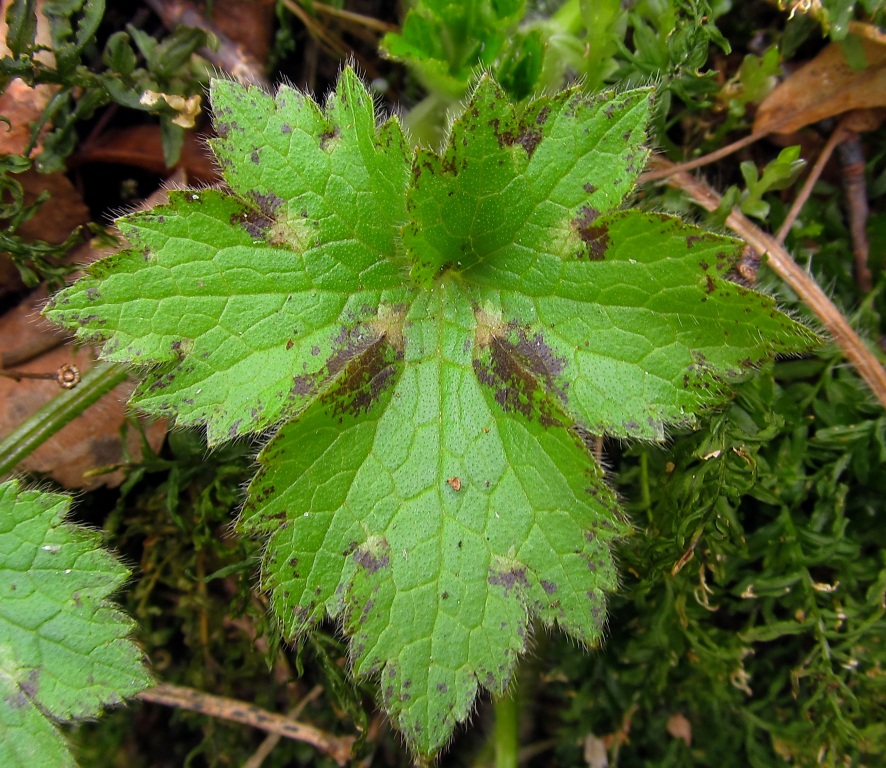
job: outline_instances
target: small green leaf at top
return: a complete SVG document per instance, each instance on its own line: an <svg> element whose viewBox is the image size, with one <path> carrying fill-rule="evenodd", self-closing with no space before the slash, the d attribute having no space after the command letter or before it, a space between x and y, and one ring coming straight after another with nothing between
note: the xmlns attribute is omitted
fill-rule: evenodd
<svg viewBox="0 0 886 768"><path fill-rule="evenodd" d="M150 412L205 426L210 443L274 428L242 512L240 530L267 540L261 579L287 638L298 638L327 615L339 621L350 639L353 674L376 679L382 704L415 753L426 758L440 752L483 691L503 694L535 624L555 626L589 647L600 641L607 597L618 585L610 547L630 529L589 447L598 435L661 440L669 424L689 425L729 397L729 385L775 354L796 354L814 348L818 337L777 310L773 300L732 280L742 244L666 216L623 208L645 162L651 92L647 89L589 95L575 87L516 108L489 75L480 78L441 151L409 150L397 119L378 120L371 95L349 68L324 106L285 86L274 95L222 81L211 86L217 137L211 142L228 188L174 192L166 205L120 221L132 247L91 267L86 277L54 298L46 314L87 340L103 343L103 357L144 366L144 378L132 402Z"/></svg>
<svg viewBox="0 0 886 768"><path fill-rule="evenodd" d="M0 754L4 767L15 768L76 765L56 724L96 717L103 705L114 705L152 685L139 648L128 638L134 623L106 599L129 577L128 571L100 546L100 535L63 521L70 505L69 496L21 489L15 480L0 484L0 690Z"/></svg>

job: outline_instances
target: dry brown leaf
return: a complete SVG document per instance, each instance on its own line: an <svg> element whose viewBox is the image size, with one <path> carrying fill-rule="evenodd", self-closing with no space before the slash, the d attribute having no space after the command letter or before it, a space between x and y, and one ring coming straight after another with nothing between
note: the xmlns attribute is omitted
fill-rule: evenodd
<svg viewBox="0 0 886 768"><path fill-rule="evenodd" d="M9 124L0 126L0 154L23 154L30 140L31 124L41 116L53 93L54 86L42 85L33 88L18 79L12 81L0 97L0 114L9 120Z"/></svg>
<svg viewBox="0 0 886 768"><path fill-rule="evenodd" d="M10 121L5 131L0 127L0 153L9 154L23 154L30 139L31 123L39 118L54 93L58 90L58 86L50 85L41 85L31 88L18 79L14 79L0 97L0 113ZM42 12L42 0L37 1L37 27L35 41L47 49L36 54L37 59L47 65L54 65L54 57L51 51L51 37L48 23ZM6 13L13 0L1 0L0 5L0 55L5 56L10 53L6 43L8 28L6 21Z"/></svg>
<svg viewBox="0 0 886 768"><path fill-rule="evenodd" d="M105 133L96 140L81 144L72 160L73 165L80 166L95 163L125 165L141 168L159 175L168 172L164 158L160 126L152 124L141 124ZM219 177L203 137L189 131L185 135L180 159L176 167L184 170L189 181L196 184L211 184L218 181Z"/></svg>
<svg viewBox="0 0 886 768"><path fill-rule="evenodd" d="M51 244L61 244L79 226L89 222L90 213L81 196L64 173L40 174L32 169L14 177L23 186L25 206L32 204L43 191L48 192L50 196L48 201L41 205L34 216L20 225L15 232L26 241L41 240ZM17 269L8 253L0 251L0 296L22 293L25 286Z"/></svg>
<svg viewBox="0 0 886 768"><path fill-rule="evenodd" d="M852 110L882 107L886 106L886 46L867 37L858 37L858 42L863 48L868 64L866 69L858 71L851 68L838 44L831 43L814 59L786 79L761 104L757 112L753 133L790 133L821 120Z"/></svg>
<svg viewBox="0 0 886 768"><path fill-rule="evenodd" d="M90 213L81 196L67 177L63 173L41 174L31 170L15 176L24 188L26 204L31 204L44 190L50 194L49 200L39 208L33 218L25 222L18 228L17 233L27 240L41 240L54 244L62 243L76 227L89 221Z"/></svg>
<svg viewBox="0 0 886 768"><path fill-rule="evenodd" d="M24 186L26 206L31 204L43 190L50 191L51 201L50 206L43 206L33 218L19 227L18 232L25 239L39 239L54 244L62 243L74 228L88 221L88 212L79 195L64 174L43 175L30 171L14 177ZM38 122L57 87L44 85L32 88L16 78L0 96L0 113L9 121L9 125L0 126L0 154L24 154L30 140L32 124ZM0 296L20 292L24 287L17 269L7 254L3 253L0 257ZM10 0L3 0L0 9L0 55L7 55L9 51L5 44L7 28L5 14ZM50 41L48 25L42 13L38 13L37 42L49 47ZM48 50L38 54L37 58L50 65L54 59ZM33 154L40 152L39 138Z"/></svg>
<svg viewBox="0 0 886 768"><path fill-rule="evenodd" d="M687 746L691 746L692 740L692 729L691 724L687 718L681 713L677 713L670 716L667 722L666 727L669 734L674 738L683 740Z"/></svg>
<svg viewBox="0 0 886 768"><path fill-rule="evenodd" d="M41 240L51 244L59 244L65 241L73 230L89 221L90 213L81 196L64 173L40 174L33 169L15 176L24 189L24 205L31 205L43 191L50 193L49 200L40 206L34 216L20 225L15 232L26 241ZM0 251L0 296L23 293L24 286L19 273L8 253Z"/></svg>
<svg viewBox="0 0 886 768"><path fill-rule="evenodd" d="M134 422L126 403L135 385L125 381L48 440L18 465L17 469L47 475L65 487L89 489L103 485L116 486L125 478L124 472L120 470L105 474L95 474L95 469L120 464L124 459L124 443L120 435L129 414ZM25 379L18 381L0 376L0 437L5 437L45 404L63 392L55 381ZM56 334L57 330L38 315L46 297L38 292L0 318L0 343L5 353L40 342L46 333ZM64 363L74 363L83 374L95 362L91 350L64 345L55 348L26 363L15 366L15 370L38 373L55 372ZM165 422L149 422L142 419L141 423L153 451L159 450L166 432ZM126 431L125 447L130 457L136 461L141 458L141 441L137 428L130 426Z"/></svg>
<svg viewBox="0 0 886 768"><path fill-rule="evenodd" d="M241 45L259 62L266 65L274 34L275 4L266 0L216 0L211 6L211 14L207 17L224 34L233 41Z"/></svg>

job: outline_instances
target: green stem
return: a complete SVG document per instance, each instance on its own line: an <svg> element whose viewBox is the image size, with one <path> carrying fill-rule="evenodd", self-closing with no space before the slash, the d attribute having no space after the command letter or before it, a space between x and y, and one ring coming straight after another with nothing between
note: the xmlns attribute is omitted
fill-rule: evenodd
<svg viewBox="0 0 886 768"><path fill-rule="evenodd" d="M518 763L519 743L518 731L519 725L519 712L518 693L516 687L513 683L511 689L495 701L494 707L495 715L495 730L494 734L495 746L495 768L517 768Z"/></svg>
<svg viewBox="0 0 886 768"><path fill-rule="evenodd" d="M25 458L104 395L126 379L128 370L125 366L118 364L97 363L88 370L75 388L64 391L47 403L4 439L0 444L0 478L8 474Z"/></svg>

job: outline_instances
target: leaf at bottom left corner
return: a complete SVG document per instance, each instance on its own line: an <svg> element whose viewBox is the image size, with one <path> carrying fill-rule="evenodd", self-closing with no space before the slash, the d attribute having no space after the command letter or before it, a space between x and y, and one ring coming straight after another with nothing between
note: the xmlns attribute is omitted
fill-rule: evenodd
<svg viewBox="0 0 886 768"><path fill-rule="evenodd" d="M104 705L118 704L152 684L139 648L128 638L134 623L107 599L130 576L127 570L109 553L101 548L99 534L63 521L71 502L68 496L21 489L15 480L0 484L0 764L9 768L29 766L71 766L75 763L56 724L96 716Z"/></svg>

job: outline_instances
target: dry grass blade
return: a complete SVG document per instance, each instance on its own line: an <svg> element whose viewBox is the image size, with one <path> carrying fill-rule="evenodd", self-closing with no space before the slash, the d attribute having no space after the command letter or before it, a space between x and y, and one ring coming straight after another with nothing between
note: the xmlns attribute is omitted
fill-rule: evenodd
<svg viewBox="0 0 886 768"><path fill-rule="evenodd" d="M318 2L313 2L313 8L317 13L327 15L352 25L365 28L381 34L399 31L398 26L375 18Z"/></svg>

